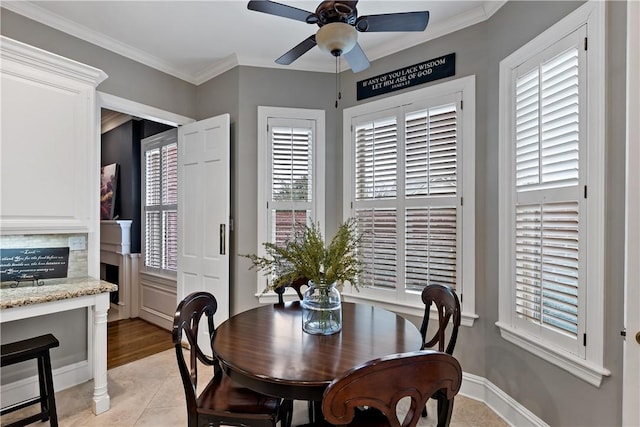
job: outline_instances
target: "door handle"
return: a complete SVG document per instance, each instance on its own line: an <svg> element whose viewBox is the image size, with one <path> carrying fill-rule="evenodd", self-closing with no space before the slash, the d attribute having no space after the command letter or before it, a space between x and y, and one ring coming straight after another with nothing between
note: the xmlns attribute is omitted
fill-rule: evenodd
<svg viewBox="0 0 640 427"><path fill-rule="evenodd" d="M220 236L220 240L219 238L220 244L220 253L221 255L225 255L226 251L225 246L226 248L226 225L224 224L220 224L219 230Z"/></svg>
<svg viewBox="0 0 640 427"><path fill-rule="evenodd" d="M635 336L636 341L639 345L640 343L640 331L638 331Z"/></svg>

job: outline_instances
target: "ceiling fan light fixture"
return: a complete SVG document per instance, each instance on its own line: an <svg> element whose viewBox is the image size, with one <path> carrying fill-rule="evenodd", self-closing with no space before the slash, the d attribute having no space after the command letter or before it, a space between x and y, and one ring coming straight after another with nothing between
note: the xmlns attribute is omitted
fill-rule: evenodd
<svg viewBox="0 0 640 427"><path fill-rule="evenodd" d="M334 56L339 56L352 50L357 41L357 31L352 25L341 22L334 22L322 26L316 33L316 43L321 50L331 54Z"/></svg>

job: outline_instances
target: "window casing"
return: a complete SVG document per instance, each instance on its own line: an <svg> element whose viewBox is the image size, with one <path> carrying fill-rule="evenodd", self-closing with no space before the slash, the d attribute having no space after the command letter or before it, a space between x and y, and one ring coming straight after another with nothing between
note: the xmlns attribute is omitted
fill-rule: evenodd
<svg viewBox="0 0 640 427"><path fill-rule="evenodd" d="M355 217L364 236L361 252L365 267L359 291L344 290L348 298L369 300L407 314L421 315L424 307L419 294L425 285L433 282L452 286L462 297L463 323L470 326L475 318L474 265L475 226L474 221L475 199L475 77L470 76L350 108L344 110L344 218Z"/></svg>
<svg viewBox="0 0 640 427"><path fill-rule="evenodd" d="M258 107L258 229L257 252L261 257L265 255L263 242L281 243L290 236L296 224L308 224L318 222L324 234L324 176L325 136L324 111L316 110L269 107ZM257 295L261 295L270 278L258 272Z"/></svg>
<svg viewBox="0 0 640 427"><path fill-rule="evenodd" d="M594 2L585 5L501 62L500 67L500 172L499 319L497 323L504 338L596 385L610 372L603 367L603 356L604 206L604 100L601 83L604 79L602 6Z"/></svg>
<svg viewBox="0 0 640 427"><path fill-rule="evenodd" d="M144 267L147 271L171 275L175 275L177 271L177 252L178 230L177 224L178 176L178 160L177 131L173 129L166 132L144 140L142 148L143 190L142 200L143 216Z"/></svg>

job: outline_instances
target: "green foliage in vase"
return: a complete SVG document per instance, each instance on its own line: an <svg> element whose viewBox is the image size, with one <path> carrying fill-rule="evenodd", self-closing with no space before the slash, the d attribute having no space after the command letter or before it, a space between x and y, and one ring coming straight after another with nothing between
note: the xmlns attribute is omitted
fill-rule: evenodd
<svg viewBox="0 0 640 427"><path fill-rule="evenodd" d="M362 263L357 255L357 249L363 235L358 233L356 221L352 218L341 224L329 245L326 247L318 224L296 226L293 236L280 245L270 242L263 243L267 256L261 257L254 254L244 256L250 259L253 263L251 267L274 277L265 292L285 285L299 278L307 278L318 286L334 283L341 290L343 285L347 280L357 291L358 287L358 277L362 270Z"/></svg>

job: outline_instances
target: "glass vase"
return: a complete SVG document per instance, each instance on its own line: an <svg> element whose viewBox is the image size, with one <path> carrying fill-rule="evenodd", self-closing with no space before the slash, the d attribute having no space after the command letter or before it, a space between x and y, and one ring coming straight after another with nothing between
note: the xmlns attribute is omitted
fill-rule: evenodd
<svg viewBox="0 0 640 427"><path fill-rule="evenodd" d="M329 284L320 283L319 285L309 280L309 287L305 292L301 303L302 309L302 328L304 332L317 335L330 335L339 332L342 326L342 309L340 292L336 288L335 283Z"/></svg>

